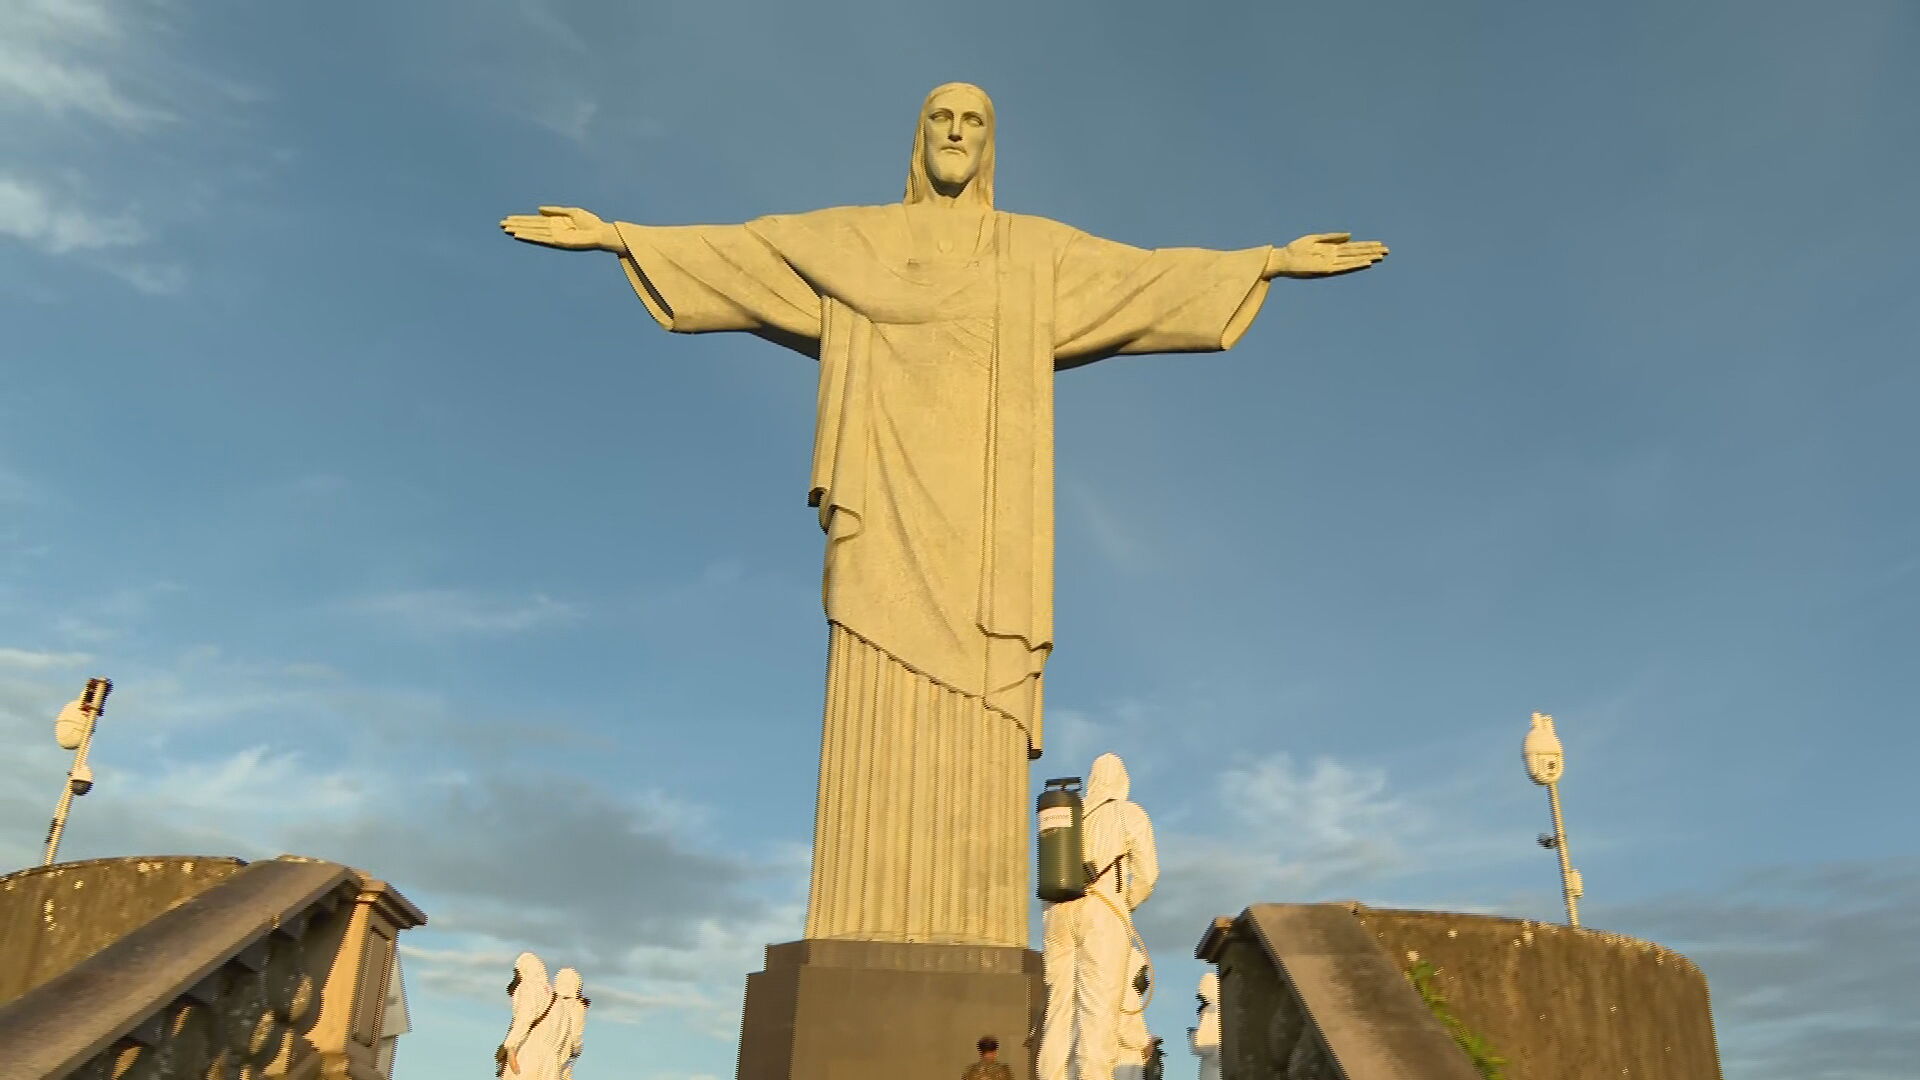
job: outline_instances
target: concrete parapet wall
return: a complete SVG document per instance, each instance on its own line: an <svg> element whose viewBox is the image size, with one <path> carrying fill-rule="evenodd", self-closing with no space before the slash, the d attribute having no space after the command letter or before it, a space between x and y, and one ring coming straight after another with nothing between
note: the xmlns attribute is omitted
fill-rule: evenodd
<svg viewBox="0 0 1920 1080"><path fill-rule="evenodd" d="M74 966L131 931L238 873L246 864L236 858L200 856L149 856L87 860L27 869L0 877L0 963L0 1006L14 1000Z"/></svg>
<svg viewBox="0 0 1920 1080"><path fill-rule="evenodd" d="M1357 919L1403 970L1422 960L1436 968L1434 983L1453 1013L1508 1061L1505 1073L1516 1080L1549 1076L1559 1080L1719 1080L1721 1075L1705 977L1687 958L1653 943L1597 930L1479 915L1353 907Z"/></svg>
<svg viewBox="0 0 1920 1080"><path fill-rule="evenodd" d="M1408 975L1420 963L1433 967L1430 984L1461 1031L1503 1061L1498 1075L1517 1080L1721 1080L1704 976L1686 958L1649 942L1594 930L1480 915L1376 909L1350 902L1312 905L1254 905L1234 919L1217 919L1196 954L1219 967L1223 1080L1478 1080L1479 1070L1415 989Z"/></svg>

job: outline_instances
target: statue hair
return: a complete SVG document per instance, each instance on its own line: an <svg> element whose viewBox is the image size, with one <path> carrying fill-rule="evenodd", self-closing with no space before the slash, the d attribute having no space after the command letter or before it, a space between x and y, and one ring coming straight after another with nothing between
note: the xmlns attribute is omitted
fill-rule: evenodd
<svg viewBox="0 0 1920 1080"><path fill-rule="evenodd" d="M993 209L996 130L997 123L991 98L974 83L952 82L935 87L926 97L916 119L913 147L904 199L909 204L930 201L935 197L935 189L926 169L926 114L936 98L950 91L963 90L979 96L987 123L987 136L976 173L959 196L960 200L978 204L987 209Z"/></svg>

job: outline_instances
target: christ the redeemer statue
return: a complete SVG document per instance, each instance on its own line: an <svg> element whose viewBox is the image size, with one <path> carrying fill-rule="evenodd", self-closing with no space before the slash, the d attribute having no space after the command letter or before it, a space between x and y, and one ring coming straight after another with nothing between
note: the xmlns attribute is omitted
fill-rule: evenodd
<svg viewBox="0 0 1920 1080"><path fill-rule="evenodd" d="M605 221L582 208L552 207L501 222L513 238L556 248L614 252L639 298L661 327L679 333L746 331L820 361L820 381L810 497L827 537L823 594L831 638L806 938L1025 947L1028 938L1028 760L1041 754L1043 668L1053 644L1053 373L1114 355L1227 350L1251 324L1274 277L1321 277L1365 269L1388 254L1385 245L1328 233L1241 251L1138 249L994 206L994 109L985 92L969 84L946 84L931 92L919 117L903 202L764 217L741 225L647 226Z"/></svg>

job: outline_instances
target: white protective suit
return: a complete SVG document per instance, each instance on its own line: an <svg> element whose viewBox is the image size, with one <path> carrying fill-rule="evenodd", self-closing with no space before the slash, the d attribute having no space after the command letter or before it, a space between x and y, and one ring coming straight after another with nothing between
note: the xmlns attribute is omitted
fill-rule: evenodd
<svg viewBox="0 0 1920 1080"><path fill-rule="evenodd" d="M1038 1080L1069 1080L1069 1058L1074 1062L1078 1080L1113 1080L1121 1039L1121 1025L1133 973L1127 966L1134 945L1130 912L1150 896L1160 872L1150 822L1144 810L1128 800L1130 784L1121 758L1105 753L1093 763L1084 797L1083 855L1097 874L1084 898L1045 906L1043 914L1043 957L1048 998L1038 1061Z"/></svg>
<svg viewBox="0 0 1920 1080"><path fill-rule="evenodd" d="M1199 1080L1221 1080L1220 1059L1219 981L1217 972L1210 971L1203 976L1198 985L1197 994L1200 1002L1196 1027L1189 1029L1190 1047L1199 1058Z"/></svg>
<svg viewBox="0 0 1920 1080"><path fill-rule="evenodd" d="M572 1041L569 1010L549 982L544 963L532 952L523 952L515 961L515 979L511 990L512 1022L503 1045L517 1056L518 1072L509 1062L502 1075L503 1080L562 1080Z"/></svg>
<svg viewBox="0 0 1920 1080"><path fill-rule="evenodd" d="M581 976L577 969L566 967L557 972L554 978L554 990L559 1000L554 1008L566 1011L566 1044L563 1049L565 1059L562 1066L562 1080L572 1080L572 1063L583 1051L583 1036L588 1000L583 996Z"/></svg>
<svg viewBox="0 0 1920 1080"><path fill-rule="evenodd" d="M1115 1080L1142 1080L1146 1073L1152 1038L1145 1017L1146 998L1136 987L1136 977L1150 962L1137 940L1131 942L1124 978L1124 995L1122 1012L1117 1030L1118 1039L1114 1071Z"/></svg>

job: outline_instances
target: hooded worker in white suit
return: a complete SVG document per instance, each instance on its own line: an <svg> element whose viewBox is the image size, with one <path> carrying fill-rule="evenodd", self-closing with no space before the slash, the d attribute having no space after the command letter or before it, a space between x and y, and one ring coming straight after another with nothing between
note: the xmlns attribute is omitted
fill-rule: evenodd
<svg viewBox="0 0 1920 1080"><path fill-rule="evenodd" d="M1201 979L1197 988L1199 1004L1196 1026L1189 1029L1190 1048L1200 1059L1199 1080L1221 1080L1220 1059L1219 983L1217 972L1209 971Z"/></svg>
<svg viewBox="0 0 1920 1080"><path fill-rule="evenodd" d="M1091 884L1083 898L1046 905L1043 914L1043 957L1048 997L1038 1061L1038 1080L1069 1080L1069 1059L1079 1080L1113 1080L1132 971L1128 968L1136 938L1131 912L1150 896L1160 873L1150 821L1142 808L1128 800L1130 784L1122 759L1108 752L1093 762L1084 796L1083 857L1090 865Z"/></svg>
<svg viewBox="0 0 1920 1080"><path fill-rule="evenodd" d="M570 1026L572 1022L571 1010L549 981L544 963L532 952L524 952L515 960L515 973L508 990L512 1003L512 1022L506 1039L502 1045L501 1080L563 1080L574 1039ZM576 971L572 984L578 1001L578 976Z"/></svg>
<svg viewBox="0 0 1920 1080"><path fill-rule="evenodd" d="M567 967L557 972L554 978L554 990L557 997L556 1009L565 1011L565 1045L561 1047L564 1059L561 1069L562 1080L572 1080L572 1062L582 1054L584 1027L589 1000L583 995L581 974L575 968Z"/></svg>

